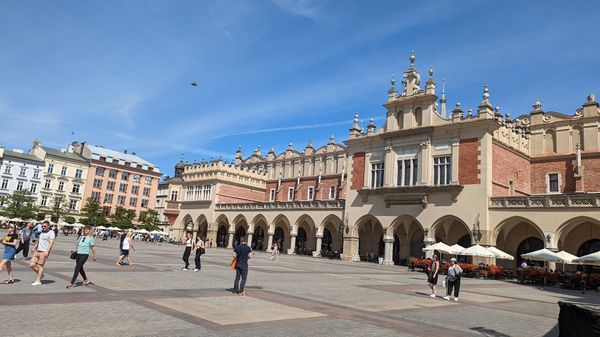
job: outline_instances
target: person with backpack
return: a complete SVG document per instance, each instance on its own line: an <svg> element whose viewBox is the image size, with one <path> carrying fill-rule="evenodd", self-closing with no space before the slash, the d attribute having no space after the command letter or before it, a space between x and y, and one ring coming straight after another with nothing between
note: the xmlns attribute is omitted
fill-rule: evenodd
<svg viewBox="0 0 600 337"><path fill-rule="evenodd" d="M458 302L459 293L460 287L460 281L463 271L461 267L457 263L456 258L452 258L450 267L448 268L448 272L446 280L447 280L447 296L444 297L445 300L449 300L453 289L454 289L454 301Z"/></svg>

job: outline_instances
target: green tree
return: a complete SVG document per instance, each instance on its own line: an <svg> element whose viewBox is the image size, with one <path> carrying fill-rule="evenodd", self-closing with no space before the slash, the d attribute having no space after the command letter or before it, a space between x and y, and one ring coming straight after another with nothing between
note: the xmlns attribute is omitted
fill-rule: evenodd
<svg viewBox="0 0 600 337"><path fill-rule="evenodd" d="M151 209L145 212L140 212L140 215L138 219L144 226L145 229L149 231L158 230L158 226L157 226L159 221L158 216L158 212L154 210Z"/></svg>
<svg viewBox="0 0 600 337"><path fill-rule="evenodd" d="M120 206L118 206L115 211L111 218L113 226L116 226L124 229L133 227L133 221L135 218L135 211L133 210L126 209Z"/></svg>
<svg viewBox="0 0 600 337"><path fill-rule="evenodd" d="M107 220L102 208L101 207L100 203L92 198L88 198L84 207L81 209L82 215L81 223L85 225L93 225L91 226L103 225L107 223Z"/></svg>
<svg viewBox="0 0 600 337"><path fill-rule="evenodd" d="M76 222L76 219L72 216L67 216L63 218L66 223L72 224Z"/></svg>
<svg viewBox="0 0 600 337"><path fill-rule="evenodd" d="M17 217L25 220L28 219L36 218L38 209L35 203L35 199L28 190L22 190L20 191L16 191L9 197L8 201L8 205L6 208L5 213L9 218L13 218Z"/></svg>
<svg viewBox="0 0 600 337"><path fill-rule="evenodd" d="M67 209L65 206L66 203L63 197L59 196L55 196L51 202L51 207L52 221L57 222L59 222L62 216L66 213L67 213Z"/></svg>

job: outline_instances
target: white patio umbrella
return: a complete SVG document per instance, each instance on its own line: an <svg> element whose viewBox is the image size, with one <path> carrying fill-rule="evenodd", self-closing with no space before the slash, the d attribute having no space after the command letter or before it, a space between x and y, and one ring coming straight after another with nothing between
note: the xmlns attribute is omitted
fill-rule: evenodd
<svg viewBox="0 0 600 337"><path fill-rule="evenodd" d="M475 245L470 247L466 249L459 253L459 255L473 256L478 257L495 257L495 254L490 251L484 247L478 244Z"/></svg>
<svg viewBox="0 0 600 337"><path fill-rule="evenodd" d="M457 255L458 255L463 251L466 249L458 244L455 244L449 247L453 250L454 250L454 254Z"/></svg>
<svg viewBox="0 0 600 337"><path fill-rule="evenodd" d="M107 228L108 230L113 231L117 231L121 230L120 228L116 227L111 227Z"/></svg>
<svg viewBox="0 0 600 337"><path fill-rule="evenodd" d="M545 248L539 250L524 254L521 255L522 258L528 259L536 261L552 262L563 263L564 261L560 256L553 252Z"/></svg>
<svg viewBox="0 0 600 337"><path fill-rule="evenodd" d="M493 246L485 248L494 254L496 255L496 259L501 259L514 260L514 257L507 253L495 247L494 248Z"/></svg>
<svg viewBox="0 0 600 337"><path fill-rule="evenodd" d="M23 222L23 219L16 217L14 218L7 219L11 222Z"/></svg>
<svg viewBox="0 0 600 337"><path fill-rule="evenodd" d="M73 223L72 226L75 227L83 227L86 225L77 222L75 223Z"/></svg>
<svg viewBox="0 0 600 337"><path fill-rule="evenodd" d="M454 254L454 252L452 248L442 242L439 242L432 245L426 247L421 250L424 251L440 251L444 253L453 254Z"/></svg>
<svg viewBox="0 0 600 337"><path fill-rule="evenodd" d="M589 265L600 265L600 251L593 253L572 260L573 263L579 263Z"/></svg>
<svg viewBox="0 0 600 337"><path fill-rule="evenodd" d="M143 229L139 230L135 230L134 232L145 234L149 233L147 230Z"/></svg>
<svg viewBox="0 0 600 337"><path fill-rule="evenodd" d="M556 253L564 262L566 264L574 264L573 261L573 260L578 259L578 257L565 251L561 251L557 253Z"/></svg>
<svg viewBox="0 0 600 337"><path fill-rule="evenodd" d="M96 229L103 230L105 230L108 229L104 226L97 226Z"/></svg>

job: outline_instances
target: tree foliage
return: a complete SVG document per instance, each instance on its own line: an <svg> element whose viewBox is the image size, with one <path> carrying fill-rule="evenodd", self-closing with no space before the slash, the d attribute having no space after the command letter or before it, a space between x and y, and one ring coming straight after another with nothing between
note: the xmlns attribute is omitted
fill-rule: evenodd
<svg viewBox="0 0 600 337"><path fill-rule="evenodd" d="M149 210L145 212L140 212L140 215L138 220L144 225L144 229L148 230L149 231L158 230L158 226L157 226L159 221L158 216L158 212L152 209Z"/></svg>
<svg viewBox="0 0 600 337"><path fill-rule="evenodd" d="M33 219L37 217L37 212L38 210L35 204L35 197L31 195L30 191L26 190L19 191L15 191L8 199L8 205L5 210L6 217L13 218L17 217L24 220L29 219Z"/></svg>
<svg viewBox="0 0 600 337"><path fill-rule="evenodd" d="M67 216L63 218L66 223L72 224L76 222L76 219L72 216Z"/></svg>
<svg viewBox="0 0 600 337"><path fill-rule="evenodd" d="M100 203L92 198L88 198L85 206L81 209L82 219L80 220L82 224L86 225L90 225L95 226L107 224L107 220L102 208L101 207Z"/></svg>
<svg viewBox="0 0 600 337"><path fill-rule="evenodd" d="M115 211L111 218L113 226L116 226L124 229L133 227L133 221L136 215L134 210L131 210L118 206Z"/></svg>
<svg viewBox="0 0 600 337"><path fill-rule="evenodd" d="M52 199L51 204L51 208L52 220L55 222L59 222L62 216L66 213L67 213L67 209L65 205L66 203L64 198L59 196L57 196Z"/></svg>

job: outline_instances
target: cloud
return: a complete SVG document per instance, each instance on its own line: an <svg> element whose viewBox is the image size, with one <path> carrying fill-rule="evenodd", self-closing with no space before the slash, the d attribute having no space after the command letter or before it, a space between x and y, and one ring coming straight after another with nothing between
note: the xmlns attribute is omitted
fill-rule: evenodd
<svg viewBox="0 0 600 337"><path fill-rule="evenodd" d="M298 16L307 18L314 21L320 21L323 17L323 11L320 5L323 2L319 2L310 0L272 0L273 3L280 9L285 12L294 16Z"/></svg>

